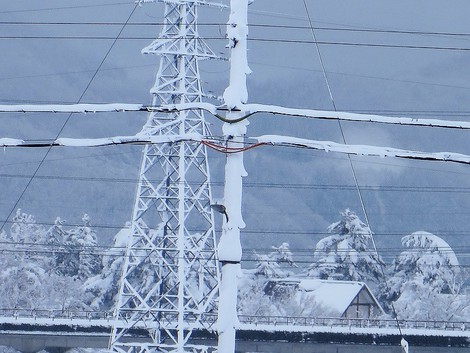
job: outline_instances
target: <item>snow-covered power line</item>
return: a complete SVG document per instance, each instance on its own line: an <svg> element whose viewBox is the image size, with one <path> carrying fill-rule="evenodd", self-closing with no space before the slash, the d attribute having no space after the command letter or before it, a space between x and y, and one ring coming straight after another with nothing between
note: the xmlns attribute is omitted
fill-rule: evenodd
<svg viewBox="0 0 470 353"><path fill-rule="evenodd" d="M284 146L305 148L309 149L322 150L326 152L334 152L346 154L351 154L364 156L391 157L407 159L441 161L466 164L470 164L470 155L448 152L440 152L432 153L399 149L387 147L378 147L366 145L353 145L341 144L329 141L321 141L305 139L276 135L265 135L254 138L260 143L276 146Z"/></svg>
<svg viewBox="0 0 470 353"><path fill-rule="evenodd" d="M0 105L0 113L11 113L15 112L22 113L91 113L114 112L151 112L172 113L180 111L193 110L205 110L225 122L235 122L260 113L326 120L364 122L396 125L430 127L456 129L470 129L470 122L466 121L435 119L427 119L403 117L394 117L382 115L308 109L301 109L284 107L272 105L254 104L243 104L238 107L243 113L239 119L235 120L226 119L218 113L227 109L225 107L219 106L209 103L198 103L175 104L156 106L133 103L84 104L26 104ZM435 112L438 114L442 112Z"/></svg>
<svg viewBox="0 0 470 353"><path fill-rule="evenodd" d="M150 111L141 104L110 103L108 104L84 104L80 103L78 104L30 104L8 105L0 105L0 112L6 113L10 112L31 113L29 112L39 113L43 113L47 112L52 113L88 113L113 112L119 112Z"/></svg>
<svg viewBox="0 0 470 353"><path fill-rule="evenodd" d="M0 147L47 147L52 146L75 147L93 147L128 144L159 144L172 143L186 141L191 141L196 142L201 141L202 137L197 134L190 134L177 136L163 135L152 136L141 134L142 135L126 136L118 136L102 138L90 139L59 138L51 141L32 141L30 142L16 139L6 138L0 138Z"/></svg>
<svg viewBox="0 0 470 353"><path fill-rule="evenodd" d="M257 141L256 146L266 145L303 148L353 155L384 157L392 157L406 159L438 161L466 164L470 164L470 155L448 152L427 152L407 150L388 147L379 147L364 145L355 145L341 144L330 141L322 141L277 135L265 135L251 138ZM209 138L196 134L152 136L142 134L131 136L119 136L91 139L59 138L55 140L47 141L34 141L30 142L17 139L5 138L0 138L0 147L13 147L32 148L56 146L69 147L97 147L114 145L135 144L160 144L182 142L182 141L200 143L208 142L209 146L213 145L213 138ZM231 151L223 149L225 147L220 146L221 149L215 149L222 153L231 153ZM238 149L234 152L250 149L250 147L247 147Z"/></svg>
<svg viewBox="0 0 470 353"><path fill-rule="evenodd" d="M246 113L253 115L259 113L266 113L309 118L325 120L334 120L345 121L364 122L410 126L436 127L445 128L470 129L470 122L462 121L452 121L437 119L422 119L403 117L392 117L374 114L366 114L335 111L290 108L272 105L252 104L247 104L242 107Z"/></svg>

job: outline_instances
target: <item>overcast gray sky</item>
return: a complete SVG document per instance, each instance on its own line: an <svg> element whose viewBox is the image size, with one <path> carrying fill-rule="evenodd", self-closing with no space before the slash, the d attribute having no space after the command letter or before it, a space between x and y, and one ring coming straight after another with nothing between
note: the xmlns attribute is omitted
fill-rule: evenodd
<svg viewBox="0 0 470 353"><path fill-rule="evenodd" d="M339 110L374 112L393 115L461 120L469 120L470 76L470 46L469 1L456 1L306 0L325 67L335 104ZM161 30L158 25L135 25L145 23L162 23L162 4L148 4L137 8L121 36L114 46L86 91L87 86L134 7L132 0L50 0L46 3L29 0L2 2L0 10L0 103L75 103L85 91L82 102L122 102L149 103L158 57L141 55L140 51ZM39 222L50 223L59 215L71 224L79 222L84 212L89 213L103 243L130 217L141 147L120 147L93 149L58 148L51 151L33 181L25 188L46 150L4 150L0 159L0 220L5 220L15 205L36 216ZM244 212L247 225L243 240L248 248L290 241L293 248L313 247L328 225L338 219L339 211L349 207L363 217L348 160L344 156L293 149L260 148L246 154L247 179L244 194ZM400 236L412 231L426 230L442 236L453 246L465 246L470 224L470 167L443 163L401 161L390 159L352 157L373 229L383 247L399 247ZM309 26L303 0L256 0L250 8L249 62L253 72L249 79L250 102L255 102L316 109L333 109ZM427 151L450 151L470 154L468 132L464 131L343 123L346 143L369 144ZM248 135L277 134L343 142L337 123L264 115L252 119ZM94 137L136 133L145 121L145 114L110 114L71 116L61 133L61 137ZM55 138L69 116L58 114L1 114L0 119L1 137L36 139ZM211 8L200 8L200 32L215 51L226 56L224 34L228 11ZM206 91L220 96L227 83L228 62L201 62L201 73ZM210 153L215 196L221 197L223 156ZM221 124L209 117L214 135L220 133Z"/></svg>

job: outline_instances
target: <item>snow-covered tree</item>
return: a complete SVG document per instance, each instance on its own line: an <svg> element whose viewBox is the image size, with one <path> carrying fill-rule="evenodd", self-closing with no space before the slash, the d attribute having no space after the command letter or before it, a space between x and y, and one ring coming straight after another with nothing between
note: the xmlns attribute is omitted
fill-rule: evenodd
<svg viewBox="0 0 470 353"><path fill-rule="evenodd" d="M323 279L351 280L378 283L382 276L381 267L383 263L381 259L372 247L372 234L368 226L362 222L356 214L348 209L341 213L342 220L330 225L327 229L331 235L320 240L317 245L314 254L314 262L309 267L307 276Z"/></svg>
<svg viewBox="0 0 470 353"><path fill-rule="evenodd" d="M44 307L47 302L48 297L43 289L47 284L47 274L43 269L32 262L25 262L22 264L18 262L15 266L11 264L0 272L0 283L3 283L0 287L0 304L2 308L30 308L32 309Z"/></svg>
<svg viewBox="0 0 470 353"><path fill-rule="evenodd" d="M128 223L125 228L118 232L114 239L114 246L106 251L102 261L102 271L94 276L90 277L85 283L85 288L88 294L88 303L93 307L102 310L107 310L113 307L117 302L114 298L118 292L120 282L122 274L122 268L125 258L125 250L130 239L131 235L131 225ZM127 275L126 280L131 282L136 287L140 287L139 291L143 293L150 292L158 281L169 281L167 278L174 282L174 276L167 276L165 271L169 271L167 267L160 265L161 253L158 257L155 251L143 250L138 250L133 253L134 259L138 261L133 267L132 271ZM155 243L162 243L163 239L165 223L161 223L156 229L150 229L142 220L138 226L147 233L147 237ZM195 277L188 279L196 286L203 285L196 276L198 269L194 268L194 273ZM175 283L166 282L163 284L169 287L173 287ZM196 297L201 294L197 290L193 293Z"/></svg>
<svg viewBox="0 0 470 353"><path fill-rule="evenodd" d="M290 276L291 272L284 269L280 265L286 264L292 267L298 267L293 260L293 255L289 247L289 243L283 242L279 247L273 246L271 247L274 251L266 255L254 252L256 263L256 267L253 273L259 276L263 276L268 279L273 278L281 278Z"/></svg>
<svg viewBox="0 0 470 353"><path fill-rule="evenodd" d="M398 318L402 320L415 320L438 321L468 321L470 310L470 301L466 294L450 293L446 294L437 292L431 287L424 285L420 280L413 280L402 285L402 292L400 296L393 304Z"/></svg>
<svg viewBox="0 0 470 353"><path fill-rule="evenodd" d="M63 227L64 221L59 217L57 217L52 226L47 230L46 235L46 244L50 247L51 253L51 257L54 263L54 273L61 275L68 275L66 258L67 256L67 251L65 247L65 243L68 237L68 233Z"/></svg>
<svg viewBox="0 0 470 353"><path fill-rule="evenodd" d="M45 243L46 237L45 230L43 226L36 223L34 216L20 211L22 209L18 209L13 219L13 223L10 229L10 235L5 235L7 240L13 243L22 244Z"/></svg>
<svg viewBox="0 0 470 353"><path fill-rule="evenodd" d="M0 260L0 307L7 308L32 309L75 309L84 308L83 299L82 279L68 275L64 270L67 265L66 261L61 269L59 258L66 259L67 246L65 245L69 232L63 229L63 222L58 218L53 226L47 230L42 225L38 224L33 216L18 210L13 219L13 223L9 231L0 232L0 249L2 253Z"/></svg>
<svg viewBox="0 0 470 353"><path fill-rule="evenodd" d="M98 274L89 278L85 283L85 289L89 294L89 303L92 308L103 310L107 310L113 307L116 302L116 296L118 292L120 279L122 275L122 268L124 261L125 248L126 248L130 233L130 225L128 222L126 226L117 233L114 238L114 246L106 251L102 261L102 271Z"/></svg>
<svg viewBox="0 0 470 353"><path fill-rule="evenodd" d="M287 276L285 272L281 269L278 263L268 255L262 255L255 253L256 263L256 267L253 273L257 276L260 276L264 279L281 278Z"/></svg>
<svg viewBox="0 0 470 353"><path fill-rule="evenodd" d="M43 289L48 283L48 273L53 267L53 263L49 258L46 249L40 245L45 243L45 230L43 226L37 224L33 216L22 212L19 208L13 218L13 223L9 232L2 232L0 240L2 255L0 258L0 306L6 308L36 308L44 305L48 298Z"/></svg>
<svg viewBox="0 0 470 353"><path fill-rule="evenodd" d="M266 295L265 291L266 281L262 281L255 277L249 274L245 274L241 279L239 283L238 300L238 305L237 310L240 315L246 315L275 316L279 315L278 310L270 296Z"/></svg>
<svg viewBox="0 0 470 353"><path fill-rule="evenodd" d="M401 285L412 280L418 280L435 291L441 293L456 293L459 289L456 281L459 271L459 262L454 252L447 242L434 234L421 231L402 237L402 244L407 250L403 251L393 262L393 276L389 282L391 286L394 295L401 293Z"/></svg>
<svg viewBox="0 0 470 353"><path fill-rule="evenodd" d="M397 313L400 318L432 320L456 318L461 311L467 306L466 300L462 301L461 294L462 284L458 259L449 244L436 235L422 231L418 231L402 238L402 245L406 248L394 261L388 275L387 285L382 287L381 299L386 307L393 301Z"/></svg>
<svg viewBox="0 0 470 353"><path fill-rule="evenodd" d="M286 314L286 308L291 306L294 293L293 288L279 287L273 291L272 281L288 277L293 274L280 265L287 264L292 267L297 266L294 262L288 243L283 243L278 247L272 245L273 252L266 254L259 254L255 252L256 267L254 269L245 271L243 278L240 282L239 289L239 305L238 309L240 314L247 314L252 315L256 314L263 315L282 315Z"/></svg>
<svg viewBox="0 0 470 353"><path fill-rule="evenodd" d="M278 247L272 246L272 249L276 251L273 252L268 256L279 264L281 264L285 263L293 267L298 267L295 263L293 259L293 255L290 249L289 243L285 242Z"/></svg>
<svg viewBox="0 0 470 353"><path fill-rule="evenodd" d="M50 240L58 240L60 243L54 243L60 247L56 255L56 267L58 272L63 275L77 278L83 281L99 273L101 269L100 259L96 252L97 241L95 232L90 228L89 217L86 213L82 219L83 225L75 227L64 233L57 221L49 233L53 236L59 237L56 239L54 238Z"/></svg>

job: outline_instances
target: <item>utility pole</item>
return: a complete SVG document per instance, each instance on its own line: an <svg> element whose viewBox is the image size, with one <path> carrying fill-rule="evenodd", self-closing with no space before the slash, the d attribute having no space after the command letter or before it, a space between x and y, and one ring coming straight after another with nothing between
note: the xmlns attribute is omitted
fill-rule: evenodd
<svg viewBox="0 0 470 353"><path fill-rule="evenodd" d="M219 259L222 265L218 317L218 353L235 353L235 346L236 326L238 325L237 304L238 280L241 274L241 265L242 249L240 239L240 230L246 227L241 214L242 198L242 178L247 175L244 167L242 150L235 153L230 152L240 150L244 145L244 137L247 131L248 121L244 120L236 123L224 123L223 128L227 153L225 170L224 200L226 216L223 226L222 235L218 247ZM233 120L243 117L242 105L246 103L248 99L246 80L246 75L250 73L247 60L247 46L248 24L247 14L248 6L248 0L231 0L230 5L231 12L227 27L227 35L231 50L230 65L230 78L229 85L224 93L225 104L229 110L227 114L227 120Z"/></svg>
<svg viewBox="0 0 470 353"><path fill-rule="evenodd" d="M210 328L211 322L204 319L204 314L215 311L214 301L218 293L219 272L217 263L213 214L210 205L212 199L206 148L203 144L191 142L169 142L162 144L147 144L143 152L133 211L132 220L115 315L115 321L110 341L110 351L115 352L208 352L209 347L193 345L189 340L193 329ZM199 37L197 26L197 12L199 1L175 0L165 2L164 25L158 39L142 50L144 54L159 54L161 58L155 84L151 90L154 106L174 104L201 103L204 96L199 74L198 60L217 57ZM150 113L141 134L151 136L179 136L187 134L199 134L204 137L210 134L201 109L168 114ZM133 340L125 335L136 329L148 331L149 339L143 341Z"/></svg>

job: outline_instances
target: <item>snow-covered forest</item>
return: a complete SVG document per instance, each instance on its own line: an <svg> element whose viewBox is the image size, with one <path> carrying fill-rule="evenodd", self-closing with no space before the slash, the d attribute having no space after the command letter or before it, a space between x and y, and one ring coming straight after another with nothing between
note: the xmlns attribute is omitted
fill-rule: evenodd
<svg viewBox="0 0 470 353"><path fill-rule="evenodd" d="M274 246L267 253L253 253L256 265L245 269L239 292L239 313L249 315L296 316L323 317L333 315L329 309L309 299L305 293L292 286L273 288L272 283L283 279L315 279L364 282L378 299L387 317L393 316L393 307L399 319L470 321L470 309L465 267L460 266L458 258L448 243L436 235L421 230L405 236L401 240L401 251L394 254L390 261L383 261L379 249L375 250L373 235L365 223L353 211L345 210L327 229L329 235L318 242L306 261L296 262L296 253L290 249L287 242ZM97 234L92 228L89 215L84 215L80 226L66 227L61 219L57 218L52 226L47 227L36 222L34 216L18 210L10 228L0 234L1 253L0 262L0 309L96 310L101 311L112 311L117 291L128 231L125 227L115 235L113 248L98 247Z"/></svg>

